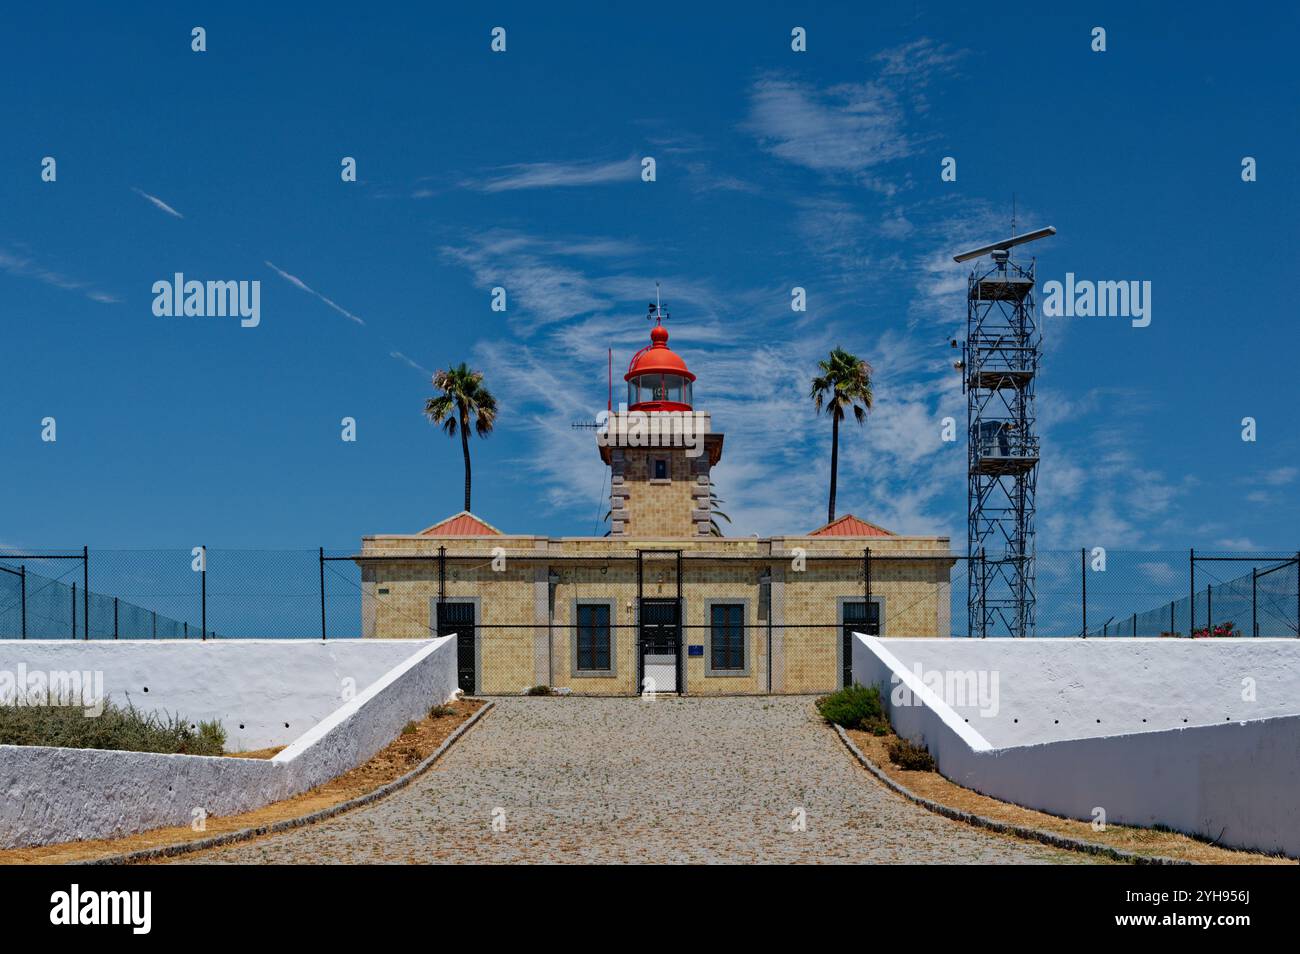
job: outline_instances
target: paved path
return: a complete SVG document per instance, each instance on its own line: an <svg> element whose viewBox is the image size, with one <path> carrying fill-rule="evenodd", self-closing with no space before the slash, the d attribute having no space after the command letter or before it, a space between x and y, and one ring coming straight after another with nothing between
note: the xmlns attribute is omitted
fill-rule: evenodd
<svg viewBox="0 0 1300 954"><path fill-rule="evenodd" d="M814 715L810 698L771 697L714 699L663 697L653 703L637 699L504 698L427 773L389 798L314 826L178 860L239 863L350 862L971 862L1074 863L1086 857L996 835L934 815L888 791L865 772ZM792 831L794 809L806 812L806 831ZM493 829L494 812L505 830Z"/></svg>

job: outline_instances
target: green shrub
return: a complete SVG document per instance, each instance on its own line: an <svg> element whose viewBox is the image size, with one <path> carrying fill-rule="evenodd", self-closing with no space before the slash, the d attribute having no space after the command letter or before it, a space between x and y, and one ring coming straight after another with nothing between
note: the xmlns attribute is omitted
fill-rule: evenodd
<svg viewBox="0 0 1300 954"><path fill-rule="evenodd" d="M542 684L531 687L525 691L525 695L530 696L550 696L554 694L551 688L547 685Z"/></svg>
<svg viewBox="0 0 1300 954"><path fill-rule="evenodd" d="M198 733L201 746L204 750L203 754L219 754L223 752L226 740L226 733L220 722L216 720L200 721L198 725Z"/></svg>
<svg viewBox="0 0 1300 954"><path fill-rule="evenodd" d="M0 706L0 744L45 746L214 756L223 754L227 734L216 720L194 724L178 715L142 713L132 705L122 708L106 700L99 716L88 716L82 707L64 706Z"/></svg>
<svg viewBox="0 0 1300 954"><path fill-rule="evenodd" d="M438 704L431 707L429 711L429 718L436 719L446 717L454 714L455 710L453 706L444 704Z"/></svg>
<svg viewBox="0 0 1300 954"><path fill-rule="evenodd" d="M414 721L410 721L405 725L401 731L401 736L417 734L418 727Z"/></svg>
<svg viewBox="0 0 1300 954"><path fill-rule="evenodd" d="M878 728L887 728L879 691L876 686L864 687L856 683L816 700L818 711L827 722L851 729L874 731Z"/></svg>
<svg viewBox="0 0 1300 954"><path fill-rule="evenodd" d="M902 738L895 738L888 743L888 754L891 762L904 769L923 771L934 771L936 767L934 759L925 747Z"/></svg>

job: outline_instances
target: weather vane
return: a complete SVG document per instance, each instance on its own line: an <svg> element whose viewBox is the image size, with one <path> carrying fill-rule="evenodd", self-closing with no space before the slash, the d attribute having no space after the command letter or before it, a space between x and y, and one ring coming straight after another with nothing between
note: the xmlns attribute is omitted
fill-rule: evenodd
<svg viewBox="0 0 1300 954"><path fill-rule="evenodd" d="M656 300L648 305L647 320L654 319L659 322L663 319L668 318L669 314L663 310L660 301L660 282L656 279Z"/></svg>

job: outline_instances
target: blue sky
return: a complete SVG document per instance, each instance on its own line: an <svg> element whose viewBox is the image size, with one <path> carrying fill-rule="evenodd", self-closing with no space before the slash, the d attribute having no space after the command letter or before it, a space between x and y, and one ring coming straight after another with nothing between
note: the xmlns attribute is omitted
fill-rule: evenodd
<svg viewBox="0 0 1300 954"><path fill-rule="evenodd" d="M319 4L311 15L254 5L29 7L11 13L0 43L6 97L0 107L0 321L0 544L25 547L354 547L362 533L416 531L461 507L460 448L421 417L431 370L464 360L483 370L503 409L495 435L474 443L475 511L507 532L601 533L603 473L591 433L568 427L604 408L606 347L619 374L646 339L645 304L662 281L673 345L697 374L696 402L728 437L716 480L738 534L808 531L824 520L830 423L815 417L805 391L817 359L839 344L875 365L877 406L865 427L845 431L838 507L901 532L946 532L964 547L964 448L939 441L940 418L965 414L947 340L964 326L964 273L951 254L1008 232L1014 192L1021 226L1056 225L1060 234L1036 246L1041 278L1152 281L1152 325L1096 317L1049 320L1039 402L1045 452L1039 491L1039 548L1296 548L1297 540L1296 308L1296 12L1266 5L1235 8L1089 3L1077 13L1046 13L1042 4L752 4L724 7L663 3L595 14L542 12L533 4L496 4L478 13ZM262 281L261 322L154 316L152 284L179 271L198 279ZM356 157L359 182L340 181L340 157ZM507 288L509 312L490 311L490 288ZM808 289L808 313L790 311L793 285ZM1257 157L1258 182L1241 182L1241 157ZM791 27L807 28L808 52L790 51ZM507 52L489 51L491 27L507 29ZM942 157L958 159L958 181L940 182ZM358 420L358 441L339 440L341 417ZM190 51L193 26L206 27L208 52ZM657 182L640 181L642 156L656 157ZM1107 52L1090 51L1092 27L1107 28ZM43 417L57 418L58 442L40 441ZM1242 417L1258 419L1258 441L1241 441ZM57 159L57 182L40 181L43 156Z"/></svg>

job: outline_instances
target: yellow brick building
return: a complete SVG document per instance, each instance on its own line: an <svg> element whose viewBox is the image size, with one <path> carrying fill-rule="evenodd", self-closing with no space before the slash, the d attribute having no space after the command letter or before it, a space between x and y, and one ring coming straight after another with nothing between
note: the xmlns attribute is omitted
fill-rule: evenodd
<svg viewBox="0 0 1300 954"><path fill-rule="evenodd" d="M667 345L667 331L657 323L650 346L635 355L627 373L628 404L601 420L596 445L610 472L610 534L603 537L549 537L505 533L464 511L415 534L364 536L360 555L364 637L411 638L457 633L462 689L478 694L508 694L543 684L585 694L633 695L646 690L704 695L825 692L848 680L848 638L853 631L900 636L949 636L951 554L947 537L898 535L849 515L801 536L728 538L718 535L712 515L710 470L721 458L723 437L711 431L710 417L692 408L693 375Z"/></svg>

